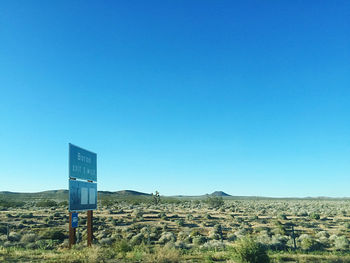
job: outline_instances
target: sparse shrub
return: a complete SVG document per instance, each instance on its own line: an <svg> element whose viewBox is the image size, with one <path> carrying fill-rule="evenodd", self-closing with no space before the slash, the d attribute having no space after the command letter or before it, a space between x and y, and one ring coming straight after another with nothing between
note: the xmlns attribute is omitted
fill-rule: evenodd
<svg viewBox="0 0 350 263"><path fill-rule="evenodd" d="M29 242L31 243L26 243L25 246L26 249L34 249L38 248L37 244L33 243L35 242Z"/></svg>
<svg viewBox="0 0 350 263"><path fill-rule="evenodd" d="M53 249L57 246L59 241L57 240L39 240L35 242L35 247L39 248L40 249L49 250Z"/></svg>
<svg viewBox="0 0 350 263"><path fill-rule="evenodd" d="M224 204L223 198L218 196L209 196L208 194L206 201L206 202L209 206L209 207L218 209L219 208L223 206Z"/></svg>
<svg viewBox="0 0 350 263"><path fill-rule="evenodd" d="M225 248L225 244L221 241L217 240L209 240L200 247L204 250L215 250L213 251L221 250Z"/></svg>
<svg viewBox="0 0 350 263"><path fill-rule="evenodd" d="M42 200L38 202L37 202L36 206L39 207L56 207L58 205L57 202L56 202L53 200Z"/></svg>
<svg viewBox="0 0 350 263"><path fill-rule="evenodd" d="M187 239L187 238L191 238L189 230L183 230L185 231L180 231L177 236L177 240L179 240L183 241Z"/></svg>
<svg viewBox="0 0 350 263"><path fill-rule="evenodd" d="M160 247L156 247L154 253L150 254L147 255L145 259L146 262L169 263L176 263L180 262L181 258L180 252L176 249L174 247L166 246L162 246Z"/></svg>
<svg viewBox="0 0 350 263"><path fill-rule="evenodd" d="M20 201L8 200L4 199L0 199L0 206L4 208L8 208L12 207L15 208L21 207L25 205L25 202Z"/></svg>
<svg viewBox="0 0 350 263"><path fill-rule="evenodd" d="M99 243L103 246L108 246L112 244L113 243L113 239L112 238L106 237L107 238L103 238L99 240Z"/></svg>
<svg viewBox="0 0 350 263"><path fill-rule="evenodd" d="M44 239L53 240L57 240L61 242L66 238L66 236L63 230L59 229L47 229L47 230L43 232L41 238Z"/></svg>
<svg viewBox="0 0 350 263"><path fill-rule="evenodd" d="M194 218L192 214L188 214L186 217L186 219L190 221L194 219Z"/></svg>
<svg viewBox="0 0 350 263"><path fill-rule="evenodd" d="M12 231L9 235L8 240L12 242L16 242L20 240L21 239L21 235L17 233L13 232Z"/></svg>
<svg viewBox="0 0 350 263"><path fill-rule="evenodd" d="M216 224L210 232L209 234L209 238L211 239L222 240L223 237L222 228L220 224Z"/></svg>
<svg viewBox="0 0 350 263"><path fill-rule="evenodd" d="M7 234L7 226L3 225L0 225L0 234Z"/></svg>
<svg viewBox="0 0 350 263"><path fill-rule="evenodd" d="M165 212L160 212L158 216L160 216L158 217L164 220L168 220L168 217L167 217Z"/></svg>
<svg viewBox="0 0 350 263"><path fill-rule="evenodd" d="M271 239L269 235L265 232L263 232L256 236L256 242L257 242L266 247L267 248L269 247L271 243Z"/></svg>
<svg viewBox="0 0 350 263"><path fill-rule="evenodd" d="M5 248L13 246L13 244L9 241L7 241L5 242L1 245Z"/></svg>
<svg viewBox="0 0 350 263"><path fill-rule="evenodd" d="M116 242L115 243L115 248L117 252L125 254L126 253L130 251L132 251L132 247L127 240L123 239L121 240L120 240Z"/></svg>
<svg viewBox="0 0 350 263"><path fill-rule="evenodd" d="M198 246L203 244L208 240L203 236L200 235L193 237L192 241L194 245Z"/></svg>
<svg viewBox="0 0 350 263"><path fill-rule="evenodd" d="M340 236L336 238L335 238L334 242L334 246L336 250L347 250L349 247L349 243L348 239L344 236Z"/></svg>
<svg viewBox="0 0 350 263"><path fill-rule="evenodd" d="M138 245L142 243L143 242L145 237L144 236L142 233L137 233L139 234L134 235L131 239L130 241L132 245Z"/></svg>
<svg viewBox="0 0 350 263"><path fill-rule="evenodd" d="M189 247L186 243L180 240L179 240L175 242L175 247L179 249L188 249Z"/></svg>
<svg viewBox="0 0 350 263"><path fill-rule="evenodd" d="M266 251L266 248L257 242L253 239L249 237L248 237L240 239L236 242L235 247L235 253L237 258L240 262L249 263L265 263L270 262L269 258Z"/></svg>
<svg viewBox="0 0 350 263"><path fill-rule="evenodd" d="M238 236L236 237L241 238L248 234L248 231L246 229L242 228L240 229L238 229L235 233L234 231L235 236Z"/></svg>
<svg viewBox="0 0 350 263"><path fill-rule="evenodd" d="M64 207L68 207L68 201L62 201L58 203L58 206Z"/></svg>
<svg viewBox="0 0 350 263"><path fill-rule="evenodd" d="M62 215L58 212L55 212L53 215L54 218L60 218L61 216Z"/></svg>
<svg viewBox="0 0 350 263"><path fill-rule="evenodd" d="M303 250L308 251L313 251L319 249L320 249L320 243L315 240L315 239L310 236L306 234L304 234L299 237L299 240L300 246Z"/></svg>
<svg viewBox="0 0 350 263"><path fill-rule="evenodd" d="M328 238L329 236L328 232L326 231L322 231L318 232L315 236L318 238Z"/></svg>
<svg viewBox="0 0 350 263"><path fill-rule="evenodd" d="M161 236L158 242L161 244L165 244L169 242L175 242L176 240L176 239L175 235L171 232L163 232L161 235Z"/></svg>
<svg viewBox="0 0 350 263"><path fill-rule="evenodd" d="M28 233L30 234L26 234L22 236L21 241L21 242L25 243L29 243L33 242L37 239L37 235L36 235L33 233Z"/></svg>
<svg viewBox="0 0 350 263"><path fill-rule="evenodd" d="M288 238L285 236L279 235L281 234L276 234L271 237L270 245L270 249L279 250L283 250L287 248L287 244Z"/></svg>
<svg viewBox="0 0 350 263"><path fill-rule="evenodd" d="M213 219L211 215L209 214L205 214L204 217L206 219L210 219L208 220Z"/></svg>
<svg viewBox="0 0 350 263"><path fill-rule="evenodd" d="M312 212L314 213L312 213L309 215L310 219L319 220L320 218L320 214L316 213Z"/></svg>
<svg viewBox="0 0 350 263"><path fill-rule="evenodd" d="M33 213L27 213L29 214L24 214L20 215L20 218L33 218L33 216L34 218Z"/></svg>
<svg viewBox="0 0 350 263"><path fill-rule="evenodd" d="M137 209L133 211L132 216L138 220L142 220L143 218L143 212L139 209Z"/></svg>
<svg viewBox="0 0 350 263"><path fill-rule="evenodd" d="M228 241L232 241L231 242L236 240L237 238L237 236L235 234L231 233L232 234L228 234L227 239Z"/></svg>
<svg viewBox="0 0 350 263"><path fill-rule="evenodd" d="M279 214L278 217L278 219L285 220L287 220L287 216L284 214Z"/></svg>
<svg viewBox="0 0 350 263"><path fill-rule="evenodd" d="M176 220L176 224L179 226L184 226L185 224L185 222L183 218L178 219Z"/></svg>

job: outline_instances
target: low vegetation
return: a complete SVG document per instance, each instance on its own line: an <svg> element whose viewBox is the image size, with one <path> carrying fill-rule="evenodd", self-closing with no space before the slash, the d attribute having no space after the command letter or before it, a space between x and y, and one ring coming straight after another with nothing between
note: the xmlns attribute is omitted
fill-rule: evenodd
<svg viewBox="0 0 350 263"><path fill-rule="evenodd" d="M346 200L302 200L283 199L241 200L216 196L207 196L201 199L175 198L162 198L157 191L156 194L147 196L111 197L100 198L99 209L94 212L94 243L92 248L86 248L86 213L79 213L79 227L77 231L77 244L69 251L68 246L68 218L67 203L63 200L54 200L46 197L21 201L9 199L1 202L0 221L0 262L56 261L77 262L262 262L350 262L349 244L350 232L350 202Z"/></svg>

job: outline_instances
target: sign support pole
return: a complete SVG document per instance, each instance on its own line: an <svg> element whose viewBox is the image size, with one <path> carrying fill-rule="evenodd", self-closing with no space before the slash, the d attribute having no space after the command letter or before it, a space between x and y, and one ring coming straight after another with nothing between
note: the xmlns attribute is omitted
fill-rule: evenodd
<svg viewBox="0 0 350 263"><path fill-rule="evenodd" d="M87 213L87 246L90 247L91 247L92 243L93 235L93 212L92 210L88 210Z"/></svg>
<svg viewBox="0 0 350 263"><path fill-rule="evenodd" d="M76 238L76 229L72 227L72 212L69 212L69 248L70 248L75 244Z"/></svg>

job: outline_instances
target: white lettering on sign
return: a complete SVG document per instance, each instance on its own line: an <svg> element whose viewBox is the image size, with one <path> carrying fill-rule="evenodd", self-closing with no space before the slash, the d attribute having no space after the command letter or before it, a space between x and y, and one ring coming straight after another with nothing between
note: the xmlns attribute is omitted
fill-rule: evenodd
<svg viewBox="0 0 350 263"><path fill-rule="evenodd" d="M84 167L82 167L78 165L72 165L72 171L74 172L86 174L94 176L96 174L96 170L95 169L91 169Z"/></svg>
<svg viewBox="0 0 350 263"><path fill-rule="evenodd" d="M73 165L72 168L73 172L81 172L81 166L75 165Z"/></svg>
<svg viewBox="0 0 350 263"><path fill-rule="evenodd" d="M91 162L91 158L83 155L82 154L78 152L77 155L77 159L82 162L90 164Z"/></svg>

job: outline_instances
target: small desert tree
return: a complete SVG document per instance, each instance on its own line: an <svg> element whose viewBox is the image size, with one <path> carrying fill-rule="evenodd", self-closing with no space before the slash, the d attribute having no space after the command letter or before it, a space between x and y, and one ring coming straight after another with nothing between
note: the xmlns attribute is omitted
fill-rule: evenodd
<svg viewBox="0 0 350 263"><path fill-rule="evenodd" d="M270 262L270 260L267 254L266 249L265 247L250 237L245 237L236 242L235 247L236 256L239 261L239 262L250 263L266 263Z"/></svg>
<svg viewBox="0 0 350 263"><path fill-rule="evenodd" d="M223 206L224 204L223 198L220 196L213 196L207 195L206 203L211 207L214 208L219 208Z"/></svg>
<svg viewBox="0 0 350 263"><path fill-rule="evenodd" d="M156 190L154 195L152 192L152 200L155 205L158 205L160 202L161 201L159 192L157 191Z"/></svg>

